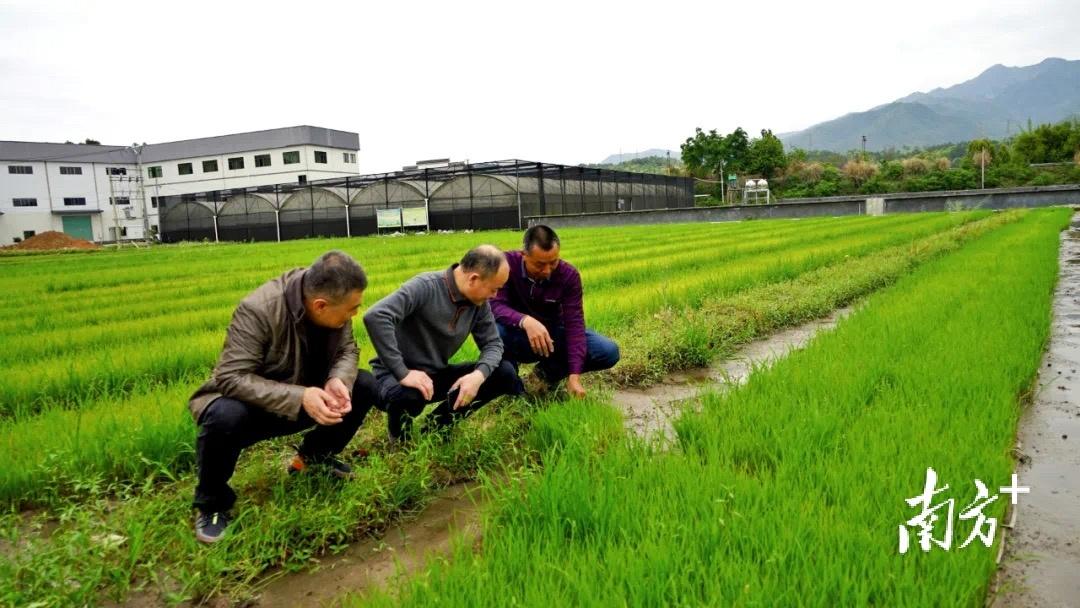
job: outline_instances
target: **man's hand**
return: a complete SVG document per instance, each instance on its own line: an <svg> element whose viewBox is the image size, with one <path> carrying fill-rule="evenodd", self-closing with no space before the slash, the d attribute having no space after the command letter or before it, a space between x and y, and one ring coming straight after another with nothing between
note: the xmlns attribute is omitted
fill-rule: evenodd
<svg viewBox="0 0 1080 608"><path fill-rule="evenodd" d="M351 410L351 397L348 389L340 378L330 378L324 386L325 391L335 398L334 403L326 403L330 408L342 415L349 413Z"/></svg>
<svg viewBox="0 0 1080 608"><path fill-rule="evenodd" d="M547 329L541 322L530 316L525 316L521 323L521 328L526 332L531 349L538 355L544 357L550 356L554 351L555 346Z"/></svg>
<svg viewBox="0 0 1080 608"><path fill-rule="evenodd" d="M425 400L429 401L433 398L434 392L434 387L432 379L424 372L419 370L409 370L406 376L398 382L403 386L413 388L419 391Z"/></svg>
<svg viewBox="0 0 1080 608"><path fill-rule="evenodd" d="M576 398L583 398L586 396L586 392L581 382L580 374L572 374L568 376L566 385L569 393Z"/></svg>
<svg viewBox="0 0 1080 608"><path fill-rule="evenodd" d="M459 378L452 386L450 390L458 389L458 395L452 409L457 410L470 404L476 396L485 378L479 370L475 370Z"/></svg>
<svg viewBox="0 0 1080 608"><path fill-rule="evenodd" d="M315 421L319 424L326 426L340 423L342 419L342 414L331 407L328 403L336 403L336 398L332 395L319 387L309 387L304 390L302 401L302 406L305 412Z"/></svg>

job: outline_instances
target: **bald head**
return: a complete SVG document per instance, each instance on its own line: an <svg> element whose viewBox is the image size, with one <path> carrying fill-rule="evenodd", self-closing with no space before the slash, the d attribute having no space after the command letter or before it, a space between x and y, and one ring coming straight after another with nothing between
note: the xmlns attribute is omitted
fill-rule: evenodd
<svg viewBox="0 0 1080 608"><path fill-rule="evenodd" d="M500 269L507 264L504 253L498 248L489 244L483 244L475 247L467 252L460 262L459 266L463 272L470 274L475 273L483 279L489 278L499 273Z"/></svg>

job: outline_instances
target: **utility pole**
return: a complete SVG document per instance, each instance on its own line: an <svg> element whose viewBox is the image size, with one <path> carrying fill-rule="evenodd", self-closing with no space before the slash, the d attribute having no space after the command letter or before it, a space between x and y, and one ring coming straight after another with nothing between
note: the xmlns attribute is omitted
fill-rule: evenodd
<svg viewBox="0 0 1080 608"><path fill-rule="evenodd" d="M721 158L720 165L720 175L719 175L721 190L721 200L722 204L726 204L726 200L725 183L726 179L725 168L725 161Z"/></svg>
<svg viewBox="0 0 1080 608"><path fill-rule="evenodd" d="M981 180L981 189L985 189L985 164L987 152L986 153L985 149L980 151Z"/></svg>
<svg viewBox="0 0 1080 608"><path fill-rule="evenodd" d="M110 189L109 187L110 194L109 199L114 219L114 238L118 249L120 245L120 230L118 212L113 182L113 176L110 172L110 168L106 166L105 169Z"/></svg>
<svg viewBox="0 0 1080 608"><path fill-rule="evenodd" d="M143 177L143 168L141 160L141 154L144 144L138 145L133 143L132 148L136 156L137 174L138 172L137 180L139 191L139 196L141 203L141 210L143 222L143 238L145 242L149 243L151 239L148 214Z"/></svg>
<svg viewBox="0 0 1080 608"><path fill-rule="evenodd" d="M865 161L867 136L865 134L861 136L861 141L863 160L864 158Z"/></svg>

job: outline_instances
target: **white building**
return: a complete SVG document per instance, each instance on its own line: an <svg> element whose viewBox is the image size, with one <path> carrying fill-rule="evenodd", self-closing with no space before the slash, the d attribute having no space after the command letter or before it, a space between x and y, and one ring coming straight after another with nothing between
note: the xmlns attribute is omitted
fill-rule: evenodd
<svg viewBox="0 0 1080 608"><path fill-rule="evenodd" d="M293 127L138 146L119 146L0 141L0 244L9 244L47 230L63 231L76 237L99 242L134 239L158 232L157 197L359 175L357 156L359 148L358 134L310 126Z"/></svg>

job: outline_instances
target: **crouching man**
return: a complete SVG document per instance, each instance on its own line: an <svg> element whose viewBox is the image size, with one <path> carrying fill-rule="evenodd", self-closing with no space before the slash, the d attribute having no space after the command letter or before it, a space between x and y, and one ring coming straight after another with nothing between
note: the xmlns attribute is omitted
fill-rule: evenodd
<svg viewBox="0 0 1080 608"><path fill-rule="evenodd" d="M222 352L210 379L196 391L188 404L198 426L196 449L198 476L194 504L198 511L195 528L197 540L209 543L223 538L236 495L228 484L242 450L264 439L297 433L314 426L304 437L288 470L295 473L309 466L339 477L351 477L351 467L335 457L351 440L375 400L373 375L357 368L358 349L353 336L351 320L360 308L367 279L360 265L342 251L329 251L305 269L295 269L262 285L242 300L234 312Z"/></svg>
<svg viewBox="0 0 1080 608"><path fill-rule="evenodd" d="M364 322L377 356L371 362L377 385L379 407L387 412L389 437L394 443L408 437L412 418L420 414L428 403L441 401L430 416L436 425L445 426L498 396L514 392L517 376L513 366L502 362L503 349L488 302L506 281L509 270L502 252L491 245L481 245L469 251L460 262L443 271L428 272L416 276L370 308L364 316ZM454 364L448 363L471 333L480 351L479 361Z"/></svg>
<svg viewBox="0 0 1080 608"><path fill-rule="evenodd" d="M516 367L522 363L537 363L530 381L530 390L542 394L565 379L568 392L575 397L583 397L587 394L580 378L583 373L611 368L620 360L618 345L608 338L586 329L582 302L583 294L580 274L572 265L560 259L560 240L553 229L538 224L525 231L522 251L505 253L510 269L509 279L491 303L504 346L504 357Z"/></svg>

